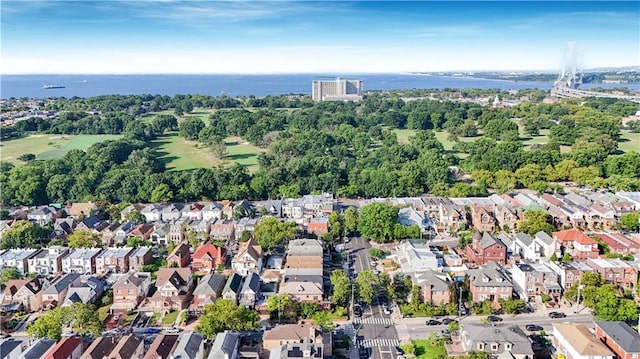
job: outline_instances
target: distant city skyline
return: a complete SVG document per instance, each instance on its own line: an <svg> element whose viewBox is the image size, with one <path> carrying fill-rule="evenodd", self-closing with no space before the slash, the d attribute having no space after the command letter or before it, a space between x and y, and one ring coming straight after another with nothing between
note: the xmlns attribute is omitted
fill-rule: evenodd
<svg viewBox="0 0 640 359"><path fill-rule="evenodd" d="M538 2L534 1L455 1L447 2L425 1L390 2L384 1L118 1L3 1L1 5L1 74L169 74L368 73L463 71L560 71L565 44L573 41L582 54L582 68L640 66L640 11L636 1L609 2L601 1Z"/></svg>

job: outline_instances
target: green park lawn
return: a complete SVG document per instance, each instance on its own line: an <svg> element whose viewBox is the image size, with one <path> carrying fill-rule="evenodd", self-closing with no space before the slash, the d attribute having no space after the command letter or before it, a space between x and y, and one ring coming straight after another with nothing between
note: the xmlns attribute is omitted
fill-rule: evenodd
<svg viewBox="0 0 640 359"><path fill-rule="evenodd" d="M16 158L23 154L30 153L35 154L37 159L50 159L62 157L71 149L86 149L96 143L108 140L113 140L123 137L120 135L68 135L38 134L16 139L2 141L0 149L0 161L7 161L16 164L23 164Z"/></svg>
<svg viewBox="0 0 640 359"><path fill-rule="evenodd" d="M153 141L151 146L161 154L168 170L189 170L199 168L208 168L221 162L215 158L212 150L200 144L196 141L190 141L178 136L178 132L169 132ZM247 167L249 171L253 171L257 169L257 160L258 154L264 150L245 142L241 138L235 137L230 137L224 140L228 153L224 160L226 163L235 162Z"/></svg>
<svg viewBox="0 0 640 359"><path fill-rule="evenodd" d="M622 132L621 139L618 144L620 150L624 152L629 152L631 151L640 152L640 133Z"/></svg>
<svg viewBox="0 0 640 359"><path fill-rule="evenodd" d="M433 343L431 340L427 339L425 340L414 340L413 342L415 346L415 354L417 359L432 359L445 358L447 357L447 353L443 343Z"/></svg>

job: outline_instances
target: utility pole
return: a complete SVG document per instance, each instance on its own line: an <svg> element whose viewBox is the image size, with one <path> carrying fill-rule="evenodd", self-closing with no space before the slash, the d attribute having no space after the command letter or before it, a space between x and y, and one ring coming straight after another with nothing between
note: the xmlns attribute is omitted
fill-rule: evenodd
<svg viewBox="0 0 640 359"><path fill-rule="evenodd" d="M579 310L580 298L582 285L581 284L581 280L582 274L579 279L577 295L576 302L576 308L574 311L575 314L578 314Z"/></svg>

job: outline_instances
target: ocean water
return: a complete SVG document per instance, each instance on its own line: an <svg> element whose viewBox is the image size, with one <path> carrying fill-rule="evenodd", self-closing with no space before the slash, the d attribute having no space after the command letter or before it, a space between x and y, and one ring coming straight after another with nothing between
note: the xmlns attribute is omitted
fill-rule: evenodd
<svg viewBox="0 0 640 359"><path fill-rule="evenodd" d="M470 88L493 89L505 90L534 88L548 90L553 86L548 82L520 82L453 77L400 74L275 74L273 75L4 75L0 77L0 98L5 99L13 97L43 98L50 97L89 97L101 95L119 94L123 95L136 94L166 95L171 96L178 94L198 94L216 96L223 94L233 97L253 95L259 97L270 95L300 94L311 95L311 85L313 80L322 79L329 80L339 76L349 79L359 79L364 81L364 90L368 90ZM640 85L595 84L582 86L581 88L598 87L608 88L625 86L636 90L640 89ZM43 85L62 85L66 88L54 89L42 89Z"/></svg>

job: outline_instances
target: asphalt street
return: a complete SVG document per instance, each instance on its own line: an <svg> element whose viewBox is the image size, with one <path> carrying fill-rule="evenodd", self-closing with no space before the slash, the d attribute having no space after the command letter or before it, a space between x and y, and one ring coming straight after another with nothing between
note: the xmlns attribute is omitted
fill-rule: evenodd
<svg viewBox="0 0 640 359"><path fill-rule="evenodd" d="M356 343L359 348L366 348L368 351L368 357L376 359L395 359L398 355L396 348L399 344L398 338L394 323L390 315L384 314L382 307L376 300L370 305L362 305L363 311L362 318L354 317L353 322L356 329ZM362 238L353 238L345 247L354 257L353 265L350 268L350 273L358 273L365 270L375 269L371 266L372 259L369 254L370 243Z"/></svg>

